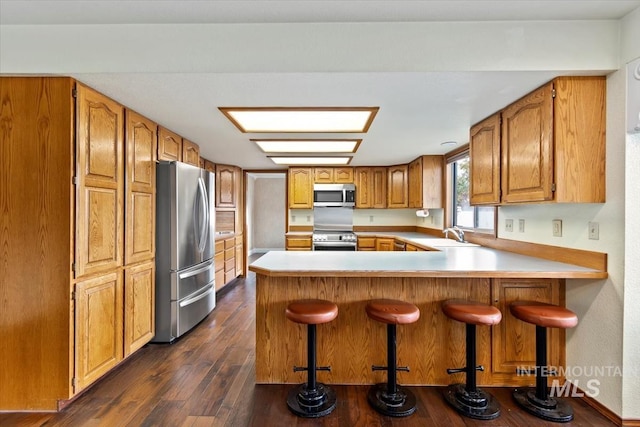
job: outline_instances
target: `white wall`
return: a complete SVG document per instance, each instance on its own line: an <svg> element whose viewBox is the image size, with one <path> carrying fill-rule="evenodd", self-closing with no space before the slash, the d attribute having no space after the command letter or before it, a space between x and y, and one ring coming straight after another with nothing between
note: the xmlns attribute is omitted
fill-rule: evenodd
<svg viewBox="0 0 640 427"><path fill-rule="evenodd" d="M253 245L249 250L261 251L285 248L285 217L286 213L285 204L285 199L286 185L285 174L276 177L271 174L263 176L256 174L253 191L253 204L251 214L253 226Z"/></svg>

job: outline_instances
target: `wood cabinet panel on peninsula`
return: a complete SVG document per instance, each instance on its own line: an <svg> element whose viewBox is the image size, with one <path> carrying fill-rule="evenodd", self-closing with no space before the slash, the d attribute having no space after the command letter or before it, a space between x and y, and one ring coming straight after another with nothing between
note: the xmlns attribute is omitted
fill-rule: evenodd
<svg viewBox="0 0 640 427"><path fill-rule="evenodd" d="M56 410L61 402L69 399L121 361L126 353L136 350L147 338L143 333L130 335L136 339L126 351L124 332L127 327L141 328L143 315L149 324L154 300L140 297L135 310L125 313L125 295L129 290L140 295L137 285L130 289L122 271L146 261L153 275L154 257L150 220L153 216L155 185L152 175L156 147L155 124L127 112L123 106L70 78L56 77L0 77L0 122L4 128L0 161L2 228L0 240L6 262L0 264L0 277L11 285L2 288L1 304L3 337L0 348L4 363L0 373L0 410Z"/></svg>

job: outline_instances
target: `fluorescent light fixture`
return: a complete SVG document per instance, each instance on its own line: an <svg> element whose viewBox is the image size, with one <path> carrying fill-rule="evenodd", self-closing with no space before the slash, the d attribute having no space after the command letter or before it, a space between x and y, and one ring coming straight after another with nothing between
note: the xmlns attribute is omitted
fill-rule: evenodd
<svg viewBox="0 0 640 427"><path fill-rule="evenodd" d="M268 156L274 163L284 165L345 165L349 164L352 158L351 156L333 157L298 156Z"/></svg>
<svg viewBox="0 0 640 427"><path fill-rule="evenodd" d="M367 132L377 112L380 107L219 107L220 111L243 133L253 132L266 133L309 133L313 132L320 133L362 133Z"/></svg>
<svg viewBox="0 0 640 427"><path fill-rule="evenodd" d="M277 139L251 139L251 141L256 143L261 150L266 153L355 153L361 143L362 139Z"/></svg>

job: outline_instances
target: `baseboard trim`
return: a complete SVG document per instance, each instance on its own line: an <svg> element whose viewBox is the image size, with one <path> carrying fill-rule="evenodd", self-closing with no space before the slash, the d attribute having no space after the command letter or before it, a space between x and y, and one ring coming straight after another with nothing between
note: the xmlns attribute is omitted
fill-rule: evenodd
<svg viewBox="0 0 640 427"><path fill-rule="evenodd" d="M611 421L617 425L623 427L640 427L640 420L636 419L623 419L608 408L596 400L578 387L574 387L582 394L581 398L586 404Z"/></svg>
<svg viewBox="0 0 640 427"><path fill-rule="evenodd" d="M626 420L622 420L622 427L640 427L640 419L624 419Z"/></svg>

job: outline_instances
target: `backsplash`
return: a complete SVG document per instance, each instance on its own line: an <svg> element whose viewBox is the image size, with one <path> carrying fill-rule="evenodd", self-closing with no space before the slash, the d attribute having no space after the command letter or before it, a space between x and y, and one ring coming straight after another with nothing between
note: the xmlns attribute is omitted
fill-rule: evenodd
<svg viewBox="0 0 640 427"><path fill-rule="evenodd" d="M424 218L416 216L416 209L354 209L353 222L353 226L416 226L420 227L442 229L443 227L443 209L429 209L429 216ZM313 226L313 209L289 209L289 226Z"/></svg>

